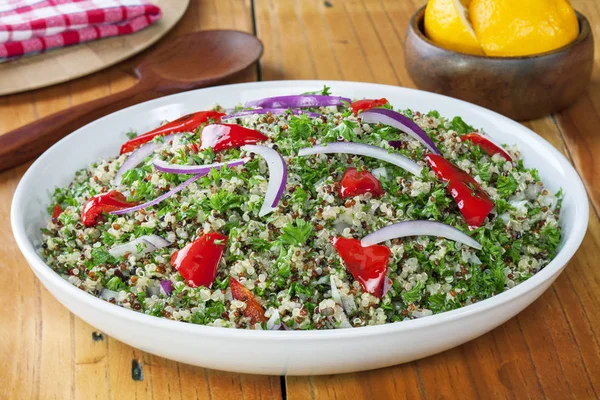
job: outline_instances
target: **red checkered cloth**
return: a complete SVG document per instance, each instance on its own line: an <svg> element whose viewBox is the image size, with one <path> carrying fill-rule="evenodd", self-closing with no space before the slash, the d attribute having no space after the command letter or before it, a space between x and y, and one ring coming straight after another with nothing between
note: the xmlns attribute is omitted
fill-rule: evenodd
<svg viewBox="0 0 600 400"><path fill-rule="evenodd" d="M63 47L108 37L124 35L139 31L156 22L161 16L161 9L145 0L0 0L0 62L10 60L31 54L40 53L54 48Z"/></svg>

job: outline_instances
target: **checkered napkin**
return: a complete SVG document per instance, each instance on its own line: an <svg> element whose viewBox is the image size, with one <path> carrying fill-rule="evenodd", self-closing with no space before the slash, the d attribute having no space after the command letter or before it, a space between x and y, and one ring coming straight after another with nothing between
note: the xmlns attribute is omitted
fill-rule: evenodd
<svg viewBox="0 0 600 400"><path fill-rule="evenodd" d="M161 9L145 0L0 0L0 62L10 60L31 54L40 53L54 48L63 47L108 37L124 35L136 32L156 22L161 16Z"/></svg>

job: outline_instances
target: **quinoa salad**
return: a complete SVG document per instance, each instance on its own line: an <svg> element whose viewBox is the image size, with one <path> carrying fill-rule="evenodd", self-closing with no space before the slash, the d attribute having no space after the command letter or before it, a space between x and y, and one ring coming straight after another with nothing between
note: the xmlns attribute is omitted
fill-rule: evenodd
<svg viewBox="0 0 600 400"><path fill-rule="evenodd" d="M41 255L52 269L77 288L116 305L153 316L196 324L243 329L302 330L362 327L419 318L467 306L507 291L543 269L556 255L561 237L559 218L562 195L545 187L536 170L525 167L517 147L498 144L457 116L443 116L441 111L397 109L385 99L353 99L332 95L326 86L322 91L254 100L227 110L218 105L211 110L197 112L163 124L146 133L125 133L120 155L98 161L76 172L69 186L56 189L48 206L48 225L43 229Z"/></svg>

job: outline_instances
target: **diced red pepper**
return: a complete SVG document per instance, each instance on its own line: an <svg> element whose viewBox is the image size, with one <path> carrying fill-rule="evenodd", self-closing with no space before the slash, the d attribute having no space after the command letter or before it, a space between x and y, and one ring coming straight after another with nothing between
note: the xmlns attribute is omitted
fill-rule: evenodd
<svg viewBox="0 0 600 400"><path fill-rule="evenodd" d="M112 191L94 196L84 205L81 216L81 222L87 227L95 225L99 216L104 212L116 211L134 206L138 203L132 202L127 202L126 197L121 193L113 189Z"/></svg>
<svg viewBox="0 0 600 400"><path fill-rule="evenodd" d="M352 197L369 192L375 197L381 197L384 193L383 188L379 180L368 171L359 171L355 168L348 168L341 179L340 186L340 197L345 198Z"/></svg>
<svg viewBox="0 0 600 400"><path fill-rule="evenodd" d="M491 156L495 154L499 154L507 160L507 161L512 162L511 156L503 149L492 142L486 138L478 134L474 133L463 135L459 137L463 141L470 141L474 144L478 146L486 153Z"/></svg>
<svg viewBox="0 0 600 400"><path fill-rule="evenodd" d="M57 222L58 218L63 211L59 204L56 204L54 207L52 215L52 222L55 223Z"/></svg>
<svg viewBox="0 0 600 400"><path fill-rule="evenodd" d="M366 247L362 246L360 240L348 238L335 238L331 241L343 260L346 268L361 285L365 291L379 298L383 296L384 285L388 268L389 259L391 252L389 248L383 245L374 245Z"/></svg>
<svg viewBox="0 0 600 400"><path fill-rule="evenodd" d="M251 324L255 324L258 322L262 323L267 321L264 308L262 306L251 291L234 278L230 276L230 288L234 299L245 302L246 306L243 312L244 316L250 319Z"/></svg>
<svg viewBox="0 0 600 400"><path fill-rule="evenodd" d="M446 188L457 204L470 229L473 229L480 226L494 206L493 202L487 194L471 176L441 156L432 154L427 154L425 158L433 170L441 180L448 183Z"/></svg>
<svg viewBox="0 0 600 400"><path fill-rule="evenodd" d="M227 242L228 237L218 233L207 233L198 239L188 244L183 248L172 254L170 262L179 272L183 277L189 286L193 287L204 286L210 288L212 285L216 275L218 265L221 258Z"/></svg>
<svg viewBox="0 0 600 400"><path fill-rule="evenodd" d="M220 122L221 117L225 115L224 113L210 110L212 111L201 111L183 116L175 120L134 138L123 144L121 148L120 154L128 153L134 150L138 147L150 141L157 136L162 136L182 132L192 132L202 124L208 122L212 119L215 122Z"/></svg>
<svg viewBox="0 0 600 400"><path fill-rule="evenodd" d="M365 99L356 101L351 104L352 110L356 115L359 111L363 111L382 106L389 103L385 97L380 99Z"/></svg>
<svg viewBox="0 0 600 400"><path fill-rule="evenodd" d="M210 147L216 152L232 148L236 148L248 144L256 144L256 143L268 140L267 136L258 131L240 126L235 124L212 124L204 127L201 134L201 149L209 148Z"/></svg>

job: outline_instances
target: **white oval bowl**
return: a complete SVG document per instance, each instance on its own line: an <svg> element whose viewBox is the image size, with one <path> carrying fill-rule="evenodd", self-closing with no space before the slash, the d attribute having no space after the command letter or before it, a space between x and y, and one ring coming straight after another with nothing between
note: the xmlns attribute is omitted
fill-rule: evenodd
<svg viewBox="0 0 600 400"><path fill-rule="evenodd" d="M327 81L274 81L231 85L198 90L165 97L130 107L100 119L74 132L50 148L29 168L16 189L11 210L12 228L17 244L34 272L51 294L73 313L91 325L119 340L142 350L177 361L209 368L246 373L288 375L333 374L378 368L415 360L446 350L482 335L516 315L541 295L554 281L577 250L586 232L588 220L588 202L585 189L577 173L564 156L538 135L514 121L481 107L440 95L404 88L377 84ZM161 121L211 107L216 103L229 107L248 100L277 95L300 93L321 89L325 83L331 87L333 94L354 98L386 98L396 107L409 108L423 112L437 110L445 117L461 116L470 125L483 128L495 141L519 145L526 167L536 167L545 184L555 191L563 187L565 194L560 218L563 234L560 251L551 263L527 281L494 297L463 308L419 319L377 326L325 331L252 331L201 326L158 318L121 308L99 299L71 285L52 270L36 252L40 245L40 230L47 222L46 208L55 187L67 185L72 179L75 171L99 159L117 155L129 129L144 132L158 125Z"/></svg>

